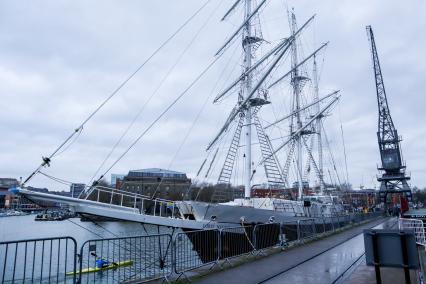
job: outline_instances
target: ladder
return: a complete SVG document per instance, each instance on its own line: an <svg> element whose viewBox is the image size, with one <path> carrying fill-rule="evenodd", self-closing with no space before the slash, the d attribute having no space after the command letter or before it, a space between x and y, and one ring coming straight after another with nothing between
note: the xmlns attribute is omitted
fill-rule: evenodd
<svg viewBox="0 0 426 284"><path fill-rule="evenodd" d="M269 185L282 187L284 185L284 181L281 168L280 167L276 157L272 150L272 146L268 136L266 135L259 119L256 112L253 116L255 125L261 150L262 156L264 160L264 167L268 182Z"/></svg>
<svg viewBox="0 0 426 284"><path fill-rule="evenodd" d="M238 151L241 133L244 120L244 116L240 116L237 126L235 130L233 138L228 150L226 157L219 176L217 183L223 185L229 185L232 174L235 161L237 157L237 153ZM221 202L227 201L228 193L223 190L216 188L212 196L212 201Z"/></svg>

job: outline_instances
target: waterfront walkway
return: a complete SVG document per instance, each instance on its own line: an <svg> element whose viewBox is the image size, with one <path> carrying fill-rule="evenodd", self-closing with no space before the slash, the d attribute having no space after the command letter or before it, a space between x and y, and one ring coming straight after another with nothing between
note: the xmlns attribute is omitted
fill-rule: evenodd
<svg viewBox="0 0 426 284"><path fill-rule="evenodd" d="M364 229L375 227L380 228L386 228L395 227L396 219L379 219L347 230L334 235L277 253L246 263L233 267L228 264L224 264L225 270L217 270L202 277L198 276L192 277L191 281L198 283L223 283L237 284L246 283L328 283L349 282L354 284L363 283L374 283L374 269L365 266L363 262L364 245L362 233ZM388 275L392 277L393 281L387 283L404 283L403 273L399 270L393 270L387 271ZM415 274L413 271L411 279L415 280ZM354 263L353 268L355 272L348 268ZM400 277L403 282L398 282Z"/></svg>

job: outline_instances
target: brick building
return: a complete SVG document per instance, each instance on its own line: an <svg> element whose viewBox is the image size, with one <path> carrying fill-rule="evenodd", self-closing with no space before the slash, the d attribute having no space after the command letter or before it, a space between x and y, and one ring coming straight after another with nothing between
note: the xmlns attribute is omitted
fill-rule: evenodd
<svg viewBox="0 0 426 284"><path fill-rule="evenodd" d="M188 178L185 173L174 171L157 168L147 168L149 169L132 170L123 178L120 190L131 192L151 197L154 196L160 198L175 200L181 200L191 185L191 179Z"/></svg>
<svg viewBox="0 0 426 284"><path fill-rule="evenodd" d="M15 187L19 185L19 183L17 179L11 178L0 178L0 208L14 208L17 199L15 195L14 195L9 192L9 188Z"/></svg>

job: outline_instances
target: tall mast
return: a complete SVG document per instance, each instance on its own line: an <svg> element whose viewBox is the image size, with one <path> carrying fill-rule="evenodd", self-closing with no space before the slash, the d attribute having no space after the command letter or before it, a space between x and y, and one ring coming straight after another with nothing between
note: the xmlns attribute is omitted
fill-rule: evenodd
<svg viewBox="0 0 426 284"><path fill-rule="evenodd" d="M251 107L249 103L245 113L245 135L246 139L245 166L245 199L249 199L251 196L251 178L252 170L251 143L251 130L252 118ZM247 72L251 67L252 51L251 40L251 21L249 17L251 14L251 0L245 0L245 19L246 23L243 34L242 44L244 51L244 72ZM247 99L252 89L252 77L250 72L245 77L243 84L243 93L244 99Z"/></svg>
<svg viewBox="0 0 426 284"><path fill-rule="evenodd" d="M291 47L292 55L292 70L293 68L292 76L293 94L294 110L296 113L296 130L293 126L291 131L296 131L302 128L302 125L300 109L300 81L302 78L299 74L298 67L297 69L298 61L298 57L296 40L294 40ZM302 167L303 160L302 159L302 133L300 133L295 137L297 149L297 156L296 166L298 181L298 199L302 199L303 192ZM295 36L296 28L296 18L293 10L291 16L291 31L293 36Z"/></svg>
<svg viewBox="0 0 426 284"><path fill-rule="evenodd" d="M323 161L322 140L322 133L321 120L323 116L318 116L316 123L316 130L318 138L318 164L319 176L320 190L320 194L323 195L324 188L323 175ZM314 54L313 71L314 95L314 100L318 101L319 99L318 75L316 57ZM319 113L320 109L320 107L319 102L316 106L316 112Z"/></svg>

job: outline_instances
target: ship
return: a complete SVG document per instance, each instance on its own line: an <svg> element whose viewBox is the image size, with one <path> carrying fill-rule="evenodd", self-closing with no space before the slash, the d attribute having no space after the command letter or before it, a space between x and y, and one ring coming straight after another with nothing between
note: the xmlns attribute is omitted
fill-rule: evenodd
<svg viewBox="0 0 426 284"><path fill-rule="evenodd" d="M42 162L20 186L10 190L33 202L46 201L67 204L73 212L86 216L94 216L183 229L184 231L242 226L253 224L287 223L295 226L298 221L310 218L322 224L324 218L344 213L342 205L335 196L326 193L330 184L325 181L323 155L324 127L323 122L340 98L339 90L335 90L319 97L317 58L329 43L324 43L300 60L300 37L314 20L315 14L298 27L294 10L287 11L290 29L290 34L265 51L262 45L272 45L262 35L259 14L266 9L266 1L237 0L224 15L222 22L236 13L238 9L244 13L243 21L215 54L215 58L220 58L234 43L240 44L242 57L242 71L233 82L216 96L213 103L232 98L236 102L218 132L207 146L206 157L198 170L197 177L215 179L217 186L210 202L191 200L172 201L99 185L104 173L77 198L55 195L27 190L26 186L34 176L40 174L44 168L50 166L56 153L69 144L74 137L78 137L86 123L109 101L111 95L79 126L70 135L51 155L42 158ZM271 113L271 91L278 97L285 95L273 89L283 84L289 86L292 101L290 112L265 125L263 114ZM239 167L244 187L244 196L227 201L227 193ZM262 168L266 179L263 187L269 192L278 192L278 196L252 197L255 180ZM309 195L305 194L307 179L310 175L316 176L317 186ZM277 139L270 139L277 128L286 128L288 132ZM214 175L213 167L220 161L219 152L223 154L220 170ZM289 69L282 73L284 59L289 59ZM303 90L308 83L312 87L308 97ZM312 66L311 76L307 75L306 66ZM291 178L297 180L290 186ZM314 143L319 147L314 152ZM291 177L291 168L296 173ZM290 188L296 189L292 195ZM164 111L169 111L173 104Z"/></svg>

